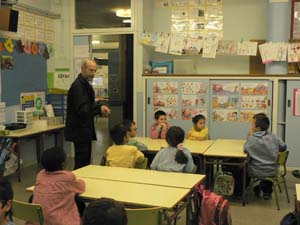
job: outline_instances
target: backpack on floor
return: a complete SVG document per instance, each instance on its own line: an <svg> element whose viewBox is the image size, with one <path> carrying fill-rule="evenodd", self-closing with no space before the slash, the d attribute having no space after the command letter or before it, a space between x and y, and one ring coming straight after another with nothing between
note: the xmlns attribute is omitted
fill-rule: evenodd
<svg viewBox="0 0 300 225"><path fill-rule="evenodd" d="M294 213L291 212L287 214L282 218L281 222L280 220L280 225L297 225L297 221L296 217Z"/></svg>
<svg viewBox="0 0 300 225"><path fill-rule="evenodd" d="M233 194L234 190L234 184L235 184L233 175L229 172L223 172L220 168L216 175L216 177L214 183L214 192L221 195L231 196Z"/></svg>
<svg viewBox="0 0 300 225"><path fill-rule="evenodd" d="M196 186L196 194L197 192L196 198L201 201L201 202L198 214L198 225L231 225L232 221L230 212L229 201L227 200L222 196L210 191L211 190L204 190L204 186L199 184L197 188Z"/></svg>

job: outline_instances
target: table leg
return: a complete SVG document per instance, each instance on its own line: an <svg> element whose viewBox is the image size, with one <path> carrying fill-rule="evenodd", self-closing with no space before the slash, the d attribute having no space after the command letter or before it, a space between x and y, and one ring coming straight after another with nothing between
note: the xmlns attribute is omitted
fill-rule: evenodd
<svg viewBox="0 0 300 225"><path fill-rule="evenodd" d="M41 134L37 136L36 139L36 154L38 165L38 167L41 167L41 155L44 149L44 134Z"/></svg>
<svg viewBox="0 0 300 225"><path fill-rule="evenodd" d="M15 151L17 155L17 168L18 166L17 170L18 182L21 182L21 172L20 159L21 161L20 156L20 152L19 143L19 139L15 139L14 142L16 143L15 150Z"/></svg>
<svg viewBox="0 0 300 225"><path fill-rule="evenodd" d="M190 225L191 223L191 216L190 218L191 212L191 205L190 198L187 199L186 214L186 225Z"/></svg>
<svg viewBox="0 0 300 225"><path fill-rule="evenodd" d="M62 131L60 130L54 133L55 143L55 147L63 147L63 129Z"/></svg>
<svg viewBox="0 0 300 225"><path fill-rule="evenodd" d="M242 193L243 191L242 196L243 199L242 200L242 205L245 206L246 202L246 160L244 160L243 167L243 188Z"/></svg>

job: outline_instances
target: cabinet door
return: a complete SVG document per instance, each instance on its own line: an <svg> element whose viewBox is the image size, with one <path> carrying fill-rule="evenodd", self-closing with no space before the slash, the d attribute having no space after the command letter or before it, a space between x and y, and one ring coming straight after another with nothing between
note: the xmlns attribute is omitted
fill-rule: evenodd
<svg viewBox="0 0 300 225"><path fill-rule="evenodd" d="M147 97L146 102L147 110L146 114L147 120L146 132L147 136L150 136L150 128L154 121L154 112L158 110L164 110L167 114L167 120L170 125L179 126L184 129L186 133L193 125L192 120L191 122L192 117L200 113L206 117L209 115L208 108L208 101L209 97L208 92L208 80L194 79L184 79L180 78L174 79L147 79L146 83L147 91Z"/></svg>
<svg viewBox="0 0 300 225"><path fill-rule="evenodd" d="M213 139L246 139L248 133L250 128L250 123L254 114L264 112L270 117L272 115L271 110L272 82L261 80L210 80L210 87L210 137Z"/></svg>
<svg viewBox="0 0 300 225"><path fill-rule="evenodd" d="M295 116L294 113L294 90L300 88L300 81L287 81L287 93L286 95L287 99L286 104L287 104L286 109L286 132L285 139L288 149L290 152L288 160L288 166L292 166L299 167L300 163L300 148L299 150L300 144L299 134L300 122L300 116Z"/></svg>

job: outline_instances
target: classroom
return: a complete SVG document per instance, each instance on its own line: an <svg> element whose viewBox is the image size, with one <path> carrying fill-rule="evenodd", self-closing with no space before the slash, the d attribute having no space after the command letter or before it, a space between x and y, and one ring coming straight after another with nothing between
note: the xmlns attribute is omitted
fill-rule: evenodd
<svg viewBox="0 0 300 225"><path fill-rule="evenodd" d="M58 0L0 0L0 224L91 225L157 225L164 224L195 225L226 224L231 225L300 224L300 140L297 135L300 123L300 0Z"/></svg>

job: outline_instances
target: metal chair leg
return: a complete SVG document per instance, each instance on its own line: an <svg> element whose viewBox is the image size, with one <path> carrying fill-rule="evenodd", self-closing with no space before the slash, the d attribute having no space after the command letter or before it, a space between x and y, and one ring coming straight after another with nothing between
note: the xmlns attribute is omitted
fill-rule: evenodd
<svg viewBox="0 0 300 225"><path fill-rule="evenodd" d="M288 192L286 182L285 177L282 177L283 181L286 194L288 203L290 203L289 195Z"/></svg>

